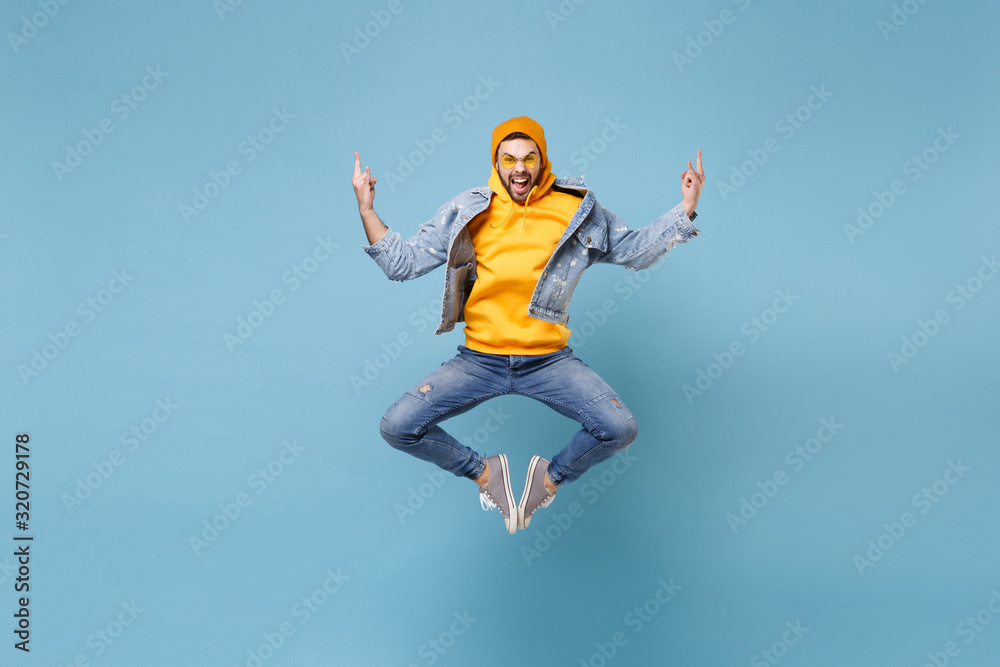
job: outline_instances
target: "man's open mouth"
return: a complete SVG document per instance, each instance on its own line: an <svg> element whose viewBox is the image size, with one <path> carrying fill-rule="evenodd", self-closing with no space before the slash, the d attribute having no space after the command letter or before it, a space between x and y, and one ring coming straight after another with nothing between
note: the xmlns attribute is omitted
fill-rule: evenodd
<svg viewBox="0 0 1000 667"><path fill-rule="evenodd" d="M527 192L528 188L529 178L525 177L516 177L511 179L512 189L519 194L523 194Z"/></svg>

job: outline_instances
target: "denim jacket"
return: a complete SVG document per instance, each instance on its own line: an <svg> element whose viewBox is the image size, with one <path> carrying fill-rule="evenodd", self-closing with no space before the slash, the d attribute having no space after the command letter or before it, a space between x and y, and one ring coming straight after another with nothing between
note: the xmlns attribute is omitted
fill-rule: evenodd
<svg viewBox="0 0 1000 667"><path fill-rule="evenodd" d="M574 290L586 268L597 262L618 264L637 271L650 267L661 258L677 243L682 243L699 234L680 204L642 228L631 231L623 219L598 204L592 191L578 178L556 179L552 188L582 197L581 202L541 274L529 303L528 316L564 325L569 320L568 307ZM443 205L432 219L420 225L418 232L404 242L400 234L390 229L376 244L362 247L391 280L401 281L416 278L447 262L440 324L435 333L440 334L452 330L457 322L464 320L464 307L476 279L476 255L466 223L486 209L493 194L489 187L483 186L461 193Z"/></svg>

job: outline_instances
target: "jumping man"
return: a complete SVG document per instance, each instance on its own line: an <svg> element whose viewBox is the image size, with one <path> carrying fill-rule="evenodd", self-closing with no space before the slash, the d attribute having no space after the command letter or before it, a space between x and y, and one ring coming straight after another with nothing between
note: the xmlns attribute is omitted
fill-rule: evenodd
<svg viewBox="0 0 1000 667"><path fill-rule="evenodd" d="M452 330L457 322L464 321L465 344L458 347L459 354L420 380L387 410L381 421L380 434L391 446L478 483L483 509L499 509L509 533L527 528L534 512L552 502L559 486L578 479L585 471L628 447L639 434L635 418L620 396L569 349L568 304L584 270L597 262L618 264L637 271L650 267L675 246L699 234L692 221L705 178L700 149L695 164L681 174L682 202L641 229L630 230L623 219L601 206L581 178L556 179L548 162L543 127L526 116L503 122L493 130L490 155L492 170L487 186L471 189L451 199L407 241L384 224L373 209L375 179L367 166L362 172L357 152L352 182L369 245L363 247L391 280L413 279L446 264L441 320L436 335ZM516 506L505 454L484 457L443 430L439 424L491 398L508 394L530 396L582 425L569 443L550 460L534 455L529 465L523 494Z"/></svg>

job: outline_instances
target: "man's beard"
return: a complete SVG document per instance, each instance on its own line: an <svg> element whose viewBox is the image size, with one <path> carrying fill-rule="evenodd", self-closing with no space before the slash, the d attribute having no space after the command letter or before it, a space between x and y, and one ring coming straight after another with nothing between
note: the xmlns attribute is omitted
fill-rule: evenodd
<svg viewBox="0 0 1000 667"><path fill-rule="evenodd" d="M512 171L505 186L512 200L519 202L523 202L527 199L532 187L536 184L532 178L530 173L517 174ZM520 189L517 184L522 181L525 183Z"/></svg>

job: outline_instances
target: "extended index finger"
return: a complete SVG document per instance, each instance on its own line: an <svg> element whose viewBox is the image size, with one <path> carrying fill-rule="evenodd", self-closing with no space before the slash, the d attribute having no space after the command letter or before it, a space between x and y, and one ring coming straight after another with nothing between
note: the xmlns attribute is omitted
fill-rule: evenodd
<svg viewBox="0 0 1000 667"><path fill-rule="evenodd" d="M360 176L360 159L359 154L356 150L355 155L355 160L356 158L354 169L354 176Z"/></svg>
<svg viewBox="0 0 1000 667"><path fill-rule="evenodd" d="M702 152L699 148L697 155L696 161L697 171L700 175L704 175L702 161Z"/></svg>

